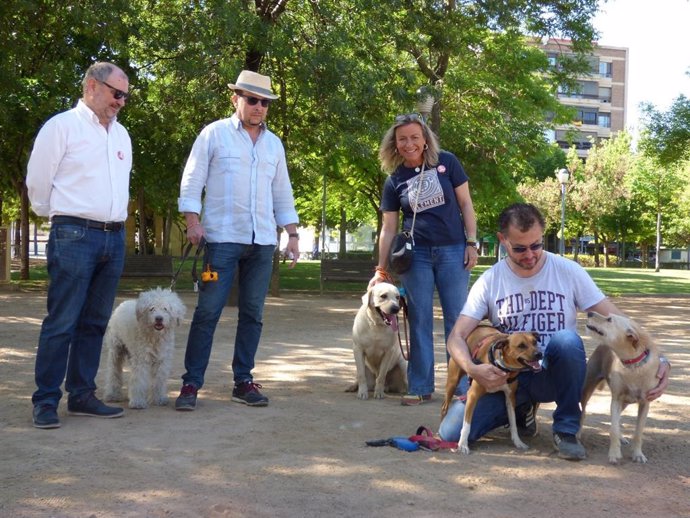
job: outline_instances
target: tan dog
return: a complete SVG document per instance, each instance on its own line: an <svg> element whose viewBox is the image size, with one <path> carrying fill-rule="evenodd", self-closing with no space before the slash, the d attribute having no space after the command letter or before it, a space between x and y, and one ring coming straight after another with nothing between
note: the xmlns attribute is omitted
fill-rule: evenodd
<svg viewBox="0 0 690 518"><path fill-rule="evenodd" d="M589 358L581 403L582 408L581 427L584 422L586 405L595 389L602 387L605 380L611 391L611 414L609 462L616 465L621 458L621 442L626 442L621 435L620 427L621 413L629 403L638 403L638 411L636 427L633 439L632 461L646 464L647 459L642 451L642 437L650 404L646 399L646 393L658 384L657 373L659 366L659 353L656 345L642 328L629 318L613 314L607 317L595 312L588 312L587 327L593 336L603 341Z"/></svg>
<svg viewBox="0 0 690 518"><path fill-rule="evenodd" d="M480 325L467 337L467 344L475 360L482 363L490 363L499 368L510 373L506 383L493 392L504 391L512 441L517 448L524 449L529 447L520 440L517 430L515 411L517 384L517 374L524 371L538 372L541 368L539 361L543 356L538 347L538 333L525 332L509 334L500 333L493 327ZM457 448L464 454L470 454L468 443L472 418L477 402L488 391L477 382L471 384L467 394L463 425ZM460 379L465 373L451 357L448 366L448 378L446 384L446 393L441 412L443 418L446 414Z"/></svg>
<svg viewBox="0 0 690 518"><path fill-rule="evenodd" d="M377 283L362 298L362 305L358 311L353 324L353 349L357 372L356 382L346 390L350 392L358 392L358 399L369 399L368 391L374 389L374 398L384 398L384 391L403 393L407 392L407 365L402 356L398 342L398 324L397 315L400 310L400 292L394 285L387 283Z"/></svg>

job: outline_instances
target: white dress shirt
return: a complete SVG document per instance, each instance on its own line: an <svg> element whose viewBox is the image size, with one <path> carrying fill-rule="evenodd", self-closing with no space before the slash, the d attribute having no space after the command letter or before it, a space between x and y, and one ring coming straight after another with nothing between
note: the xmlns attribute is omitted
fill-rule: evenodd
<svg viewBox="0 0 690 518"><path fill-rule="evenodd" d="M126 220L129 197L129 177L132 165L132 150L130 138L125 128L114 119L107 130L100 124L97 116L81 99L75 108L59 114L48 120L38 133L28 164L26 180L30 202L35 213L40 216L51 217L58 215L65 215L105 222Z"/></svg>
<svg viewBox="0 0 690 518"><path fill-rule="evenodd" d="M291 185L287 169L284 147L276 135L264 128L254 144L235 113L231 118L219 120L204 128L195 141L183 173L178 204L179 211L201 214L203 205L202 221L206 240L210 242L229 242L245 244L277 245L276 227L298 222Z"/></svg>

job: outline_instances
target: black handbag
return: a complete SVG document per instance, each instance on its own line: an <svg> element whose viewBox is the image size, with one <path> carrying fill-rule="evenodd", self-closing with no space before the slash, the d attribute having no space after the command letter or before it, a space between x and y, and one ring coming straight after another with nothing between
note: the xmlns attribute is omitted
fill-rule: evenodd
<svg viewBox="0 0 690 518"><path fill-rule="evenodd" d="M413 233L416 217L416 210L419 196L423 183L424 168L425 164L422 164L422 170L418 184L416 195L415 204L413 208L413 218L410 230L401 232L395 235L391 243L389 251L389 269L396 274L401 274L406 272L411 266L413 259L413 253L414 242Z"/></svg>
<svg viewBox="0 0 690 518"><path fill-rule="evenodd" d="M389 255L389 267L391 271L397 274L401 274L407 271L411 267L413 256L413 241L412 232L404 231L395 235L391 244Z"/></svg>

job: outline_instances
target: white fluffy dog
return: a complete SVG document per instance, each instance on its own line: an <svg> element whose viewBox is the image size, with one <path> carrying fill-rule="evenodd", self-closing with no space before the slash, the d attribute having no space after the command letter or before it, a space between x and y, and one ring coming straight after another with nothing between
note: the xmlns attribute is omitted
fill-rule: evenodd
<svg viewBox="0 0 690 518"><path fill-rule="evenodd" d="M112 314L104 338L104 344L108 351L105 387L105 399L109 401L121 401L123 380L122 372L125 359L129 358L130 372L128 384L129 408L146 408L150 402L160 405L167 405L167 380L171 371L175 340L175 330L184 316L186 308L176 293L160 288L142 292L136 300L129 300L120 304Z"/></svg>

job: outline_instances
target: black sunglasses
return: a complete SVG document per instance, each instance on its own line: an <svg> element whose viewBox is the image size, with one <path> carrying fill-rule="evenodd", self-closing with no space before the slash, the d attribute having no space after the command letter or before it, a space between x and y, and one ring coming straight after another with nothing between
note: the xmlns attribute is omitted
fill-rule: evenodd
<svg viewBox="0 0 690 518"><path fill-rule="evenodd" d="M109 84L106 81L98 80L97 81L103 84L112 90L112 92L114 99L119 100L124 98L125 101L129 99L130 95L129 93L125 92L114 87Z"/></svg>
<svg viewBox="0 0 690 518"><path fill-rule="evenodd" d="M535 252L543 248L544 244L543 241L539 243L535 243L528 246L514 246L510 243L511 249L514 253L521 254L525 253L528 249L531 251Z"/></svg>
<svg viewBox="0 0 690 518"><path fill-rule="evenodd" d="M400 123L421 122L425 122L422 116L418 114L414 113L406 114L399 115L395 117L395 123Z"/></svg>
<svg viewBox="0 0 690 518"><path fill-rule="evenodd" d="M248 96L241 93L237 93L238 96L244 98L250 106L254 106L258 103L260 102L262 107L267 107L271 104L271 100L269 99L262 99L251 96Z"/></svg>

